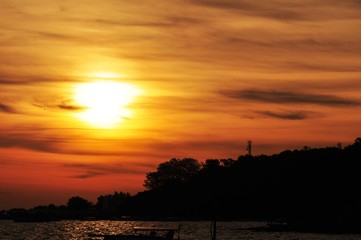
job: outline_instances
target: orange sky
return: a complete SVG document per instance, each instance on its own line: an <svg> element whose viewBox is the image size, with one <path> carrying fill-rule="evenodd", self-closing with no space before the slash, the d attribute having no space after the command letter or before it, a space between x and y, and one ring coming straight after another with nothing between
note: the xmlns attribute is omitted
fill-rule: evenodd
<svg viewBox="0 0 361 240"><path fill-rule="evenodd" d="M128 191L135 193L141 190L146 172L154 171L157 165L172 158L192 157L204 162L208 158L235 158L246 153L245 146L248 139L254 141L254 154L271 154L287 149L301 148L306 145L313 147L333 146L340 142L344 145L352 143L355 138L361 135L361 96L361 2L356 0L291 1L287 0L175 0L171 1L67 0L0 0L0 210L15 207L30 207L40 204L65 204L67 199L76 194L95 202L97 196L115 191ZM119 123L110 126L93 125L77 116L90 107L76 102L76 86L101 80L129 84L140 91L126 107L126 113L119 117ZM94 99L101 101L102 94L95 93Z"/></svg>

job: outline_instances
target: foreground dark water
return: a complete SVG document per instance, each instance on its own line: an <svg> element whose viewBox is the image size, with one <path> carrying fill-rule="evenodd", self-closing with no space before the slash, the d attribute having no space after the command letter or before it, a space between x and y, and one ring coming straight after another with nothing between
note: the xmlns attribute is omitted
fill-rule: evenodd
<svg viewBox="0 0 361 240"><path fill-rule="evenodd" d="M102 238L89 237L88 233L108 233L127 233L135 226L177 227L181 224L181 240L210 240L210 222L144 222L122 221L66 221L39 223L15 223L11 221L0 221L0 240L34 240L57 239L65 239L73 240L80 239L85 240L100 239ZM250 227L262 226L265 223L253 222L217 222L217 240L295 240L320 240L324 239L331 240L361 240L361 235L350 235L346 234L340 235L322 234L300 233L286 232L288 233L268 232L258 232L242 229Z"/></svg>

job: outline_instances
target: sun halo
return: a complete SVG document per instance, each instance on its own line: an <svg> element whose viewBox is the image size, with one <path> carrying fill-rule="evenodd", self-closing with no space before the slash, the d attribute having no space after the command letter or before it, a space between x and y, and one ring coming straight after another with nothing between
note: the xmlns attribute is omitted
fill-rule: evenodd
<svg viewBox="0 0 361 240"><path fill-rule="evenodd" d="M104 80L102 81L96 81L87 83L83 83L76 86L74 92L74 99L77 104L85 107L85 110L76 114L77 117L87 123L97 128L113 128L125 118L129 118L132 114L131 110L127 108L128 104L134 101L135 97L139 95L140 91L136 86L130 84L113 81Z"/></svg>

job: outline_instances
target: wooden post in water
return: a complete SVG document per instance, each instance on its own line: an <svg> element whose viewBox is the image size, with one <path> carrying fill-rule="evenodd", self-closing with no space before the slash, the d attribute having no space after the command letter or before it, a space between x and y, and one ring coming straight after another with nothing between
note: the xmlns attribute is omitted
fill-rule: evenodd
<svg viewBox="0 0 361 240"><path fill-rule="evenodd" d="M211 240L216 240L216 220L214 220L213 222L212 220L211 235Z"/></svg>

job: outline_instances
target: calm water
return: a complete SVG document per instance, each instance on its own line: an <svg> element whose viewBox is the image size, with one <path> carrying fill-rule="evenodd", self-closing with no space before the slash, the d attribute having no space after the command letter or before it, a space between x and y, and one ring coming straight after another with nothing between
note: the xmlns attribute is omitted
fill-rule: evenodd
<svg viewBox="0 0 361 240"><path fill-rule="evenodd" d="M88 237L88 233L127 233L133 226L142 226L147 227L151 226L164 227L178 227L179 223L181 226L181 240L210 240L210 222L143 222L121 221L66 221L42 223L15 223L11 221L0 221L0 240L25 240L62 239L71 240L80 239L85 240L102 239ZM336 235L318 234L296 233L273 233L257 232L240 229L243 228L258 226L264 224L255 222L217 222L217 240L236 240L240 239L245 240L320 240L324 239L333 240L361 240L361 235Z"/></svg>

